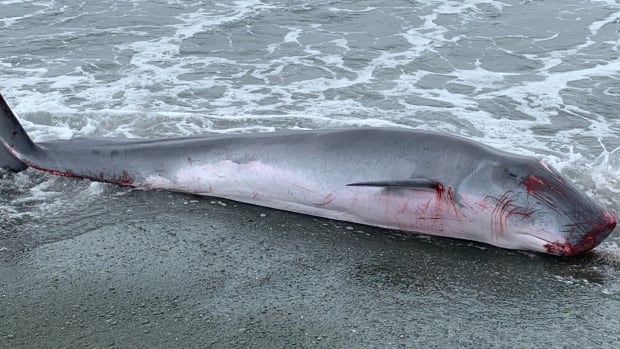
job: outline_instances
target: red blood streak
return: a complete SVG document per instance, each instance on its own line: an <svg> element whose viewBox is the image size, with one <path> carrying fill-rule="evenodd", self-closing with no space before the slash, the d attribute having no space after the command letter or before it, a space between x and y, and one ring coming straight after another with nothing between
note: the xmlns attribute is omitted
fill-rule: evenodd
<svg viewBox="0 0 620 349"><path fill-rule="evenodd" d="M607 211L604 211L601 221L593 223L593 229L586 234L575 244L571 244L567 242L562 243L558 242L549 243L544 246L548 253L565 256L569 256L590 251L600 243L615 227L617 223L617 220L615 216Z"/></svg>
<svg viewBox="0 0 620 349"><path fill-rule="evenodd" d="M100 176L84 175L77 174L69 170L64 171L55 169L51 169L42 167L21 158L17 152L11 147L7 147L7 150L26 165L35 169L48 173L55 175L83 179L88 179L88 180L104 182L115 184L122 186L134 186L134 180L126 170L124 170L118 175L106 178L102 172Z"/></svg>
<svg viewBox="0 0 620 349"><path fill-rule="evenodd" d="M545 185L544 181L540 178L534 175L529 175L523 182L529 194L535 192L539 191L542 187L546 186Z"/></svg>

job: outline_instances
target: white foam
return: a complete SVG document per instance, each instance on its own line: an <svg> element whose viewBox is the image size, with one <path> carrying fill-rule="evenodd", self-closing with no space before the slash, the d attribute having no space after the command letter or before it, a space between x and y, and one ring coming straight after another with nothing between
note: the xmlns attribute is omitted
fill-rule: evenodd
<svg viewBox="0 0 620 349"><path fill-rule="evenodd" d="M442 1L440 5L436 8L435 13L446 14L456 14L461 15L468 12L478 12L480 5L489 5L499 10L506 6L511 6L507 4L499 1L493 0L465 0L461 1ZM435 1L424 1L422 3L431 4Z"/></svg>
<svg viewBox="0 0 620 349"><path fill-rule="evenodd" d="M299 38L300 35L302 31L302 29L296 28L289 28L290 32L286 34L284 38L284 42L291 43L295 43L300 45Z"/></svg>
<svg viewBox="0 0 620 349"><path fill-rule="evenodd" d="M606 18L598 21L594 21L588 28L590 32L592 35L596 35L601 28L607 24L616 23L620 20L620 11L618 12L612 13ZM614 5L618 5L616 2Z"/></svg>
<svg viewBox="0 0 620 349"><path fill-rule="evenodd" d="M42 15L49 11L50 7L52 7L54 2L53 0L48 1L32 1L32 8L38 9L31 13L26 14L22 16L8 17L0 18L0 23L4 23L4 27L10 27L14 25L18 22L22 21ZM0 6L6 6L18 4L22 4L24 2L20 0L4 0L0 2ZM40 9L36 8L43 7Z"/></svg>
<svg viewBox="0 0 620 349"><path fill-rule="evenodd" d="M366 7L362 9L347 9L334 7L330 7L327 9L331 12L337 13L341 12L348 13L360 13L372 11L378 8L374 7Z"/></svg>

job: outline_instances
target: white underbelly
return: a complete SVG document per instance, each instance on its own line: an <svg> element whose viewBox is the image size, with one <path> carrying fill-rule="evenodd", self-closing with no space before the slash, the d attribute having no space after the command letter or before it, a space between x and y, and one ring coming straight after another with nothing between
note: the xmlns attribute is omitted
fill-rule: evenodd
<svg viewBox="0 0 620 349"><path fill-rule="evenodd" d="M146 186L223 198L278 209L327 218L402 230L413 231L430 234L466 238L458 235L462 230L463 217L454 202L450 202L432 190L389 189L378 187L350 187L343 183L333 183L323 178L312 178L298 171L273 167L256 161L240 164L227 160L218 163L180 168L171 178L148 177Z"/></svg>
<svg viewBox="0 0 620 349"><path fill-rule="evenodd" d="M483 242L508 248L544 251L543 240L535 238L530 234L517 234L506 232L506 222L495 205L487 202L485 197L475 197L462 192L457 199L452 187L442 192L430 189L417 189L349 186L345 179L337 179L312 175L301 169L280 168L255 161L240 164L227 160L211 164L187 166L174 171L168 176L147 176L144 186L208 196L224 198L246 203L321 217L387 228ZM382 178L368 178L364 181L385 180Z"/></svg>

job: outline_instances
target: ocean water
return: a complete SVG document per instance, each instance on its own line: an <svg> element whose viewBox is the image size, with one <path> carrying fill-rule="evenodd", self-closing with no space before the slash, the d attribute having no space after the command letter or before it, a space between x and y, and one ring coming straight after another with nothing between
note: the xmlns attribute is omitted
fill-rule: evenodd
<svg viewBox="0 0 620 349"><path fill-rule="evenodd" d="M541 157L614 212L620 213L620 2L610 0L555 0L547 1L513 0L323 1L183 1L179 0L137 1L0 0L0 89L35 141L86 136L156 137L360 126L392 126L442 131L462 135L504 150ZM616 347L620 338L620 236L615 232L589 256L568 261L496 249L469 243L431 239L429 243L447 248L421 252L437 266L416 274L399 269L399 263L370 263L389 275L399 275L404 284L415 285L423 278L444 294L430 300L408 288L381 289L382 302L362 313L349 309L361 325L345 336L336 331L326 339L288 342L294 346L311 345L331 347L352 343L360 347L458 344L466 346L481 343L501 345L501 338L488 339L488 328L496 321L507 327L514 345L585 346ZM183 205L222 214L222 207L244 218L253 208L179 195L137 193L109 185L58 178L31 171L3 176L0 182L0 257L31 266L49 248L100 229L101 222L124 224L128 218L152 222L151 210L162 214ZM473 327L454 327L445 302L458 302L460 294L468 300L455 316ZM495 266L471 261L472 250L494 255ZM286 219L307 223L310 230L333 224L292 215ZM184 216L160 224L185 226L194 219L209 220L202 215ZM361 278L359 267L347 286L363 291L369 284L350 282ZM400 330L386 334L377 323L390 320ZM477 299L493 288L502 290L494 301ZM396 307L406 299L426 305L417 309ZM381 229L369 233L378 245L384 243ZM422 339L419 331L439 331L444 334ZM311 298L297 309L309 309L317 299ZM532 304L520 290L538 298ZM411 322L410 312L425 314ZM140 210L145 201L159 205ZM219 303L220 316L230 309ZM368 337L350 337L359 330ZM316 323L322 322L322 314L314 314ZM351 227L351 240L360 236ZM5 295L18 289L6 286ZM261 211L270 218L278 213ZM340 344L328 340L347 338Z"/></svg>

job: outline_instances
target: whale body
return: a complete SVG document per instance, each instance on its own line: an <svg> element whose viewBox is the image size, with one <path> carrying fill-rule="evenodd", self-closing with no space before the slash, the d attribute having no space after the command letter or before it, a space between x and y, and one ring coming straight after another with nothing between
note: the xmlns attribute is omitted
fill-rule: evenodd
<svg viewBox="0 0 620 349"><path fill-rule="evenodd" d="M447 134L396 128L363 128L280 132L157 139L81 138L35 143L30 139L4 99L0 96L0 166L11 171L20 171L30 167L47 173L146 189L161 189L229 199L262 206L332 219L413 232L476 241L510 249L520 249L559 255L574 255L591 250L607 237L616 227L616 216L577 189L565 178L545 163L535 158L507 153L465 138Z"/></svg>

